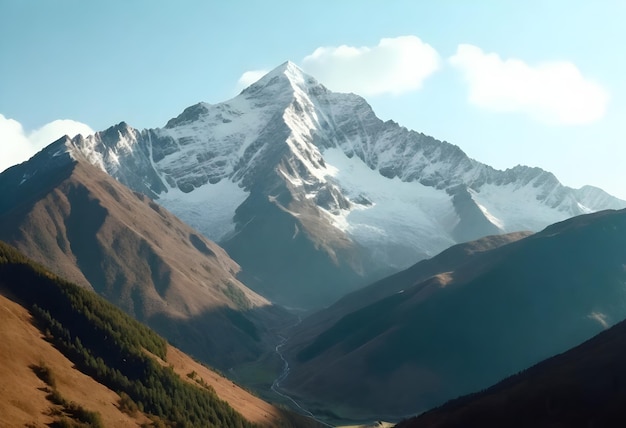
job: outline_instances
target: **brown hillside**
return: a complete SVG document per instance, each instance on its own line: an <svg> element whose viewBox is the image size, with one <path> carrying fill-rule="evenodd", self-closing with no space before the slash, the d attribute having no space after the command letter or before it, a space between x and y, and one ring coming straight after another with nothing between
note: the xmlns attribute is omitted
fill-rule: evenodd
<svg viewBox="0 0 626 428"><path fill-rule="evenodd" d="M223 250L145 196L131 191L97 168L82 159L59 161L62 157L55 150L63 149L65 142L60 140L27 162L0 175L0 190L4 193L0 203L0 238L20 249L24 254L71 281L89 287L139 320L146 323L188 353L221 368L233 367L242 362L256 359L260 353L273 350L275 337L269 331L270 325L288 314L277 310L265 299L244 286L236 277L239 267ZM30 178L22 183L23 177Z"/></svg>
<svg viewBox="0 0 626 428"><path fill-rule="evenodd" d="M0 293L0 427L15 427L29 425L43 427L54 420L49 414L52 403L46 399L46 384L35 374L32 367L45 363L51 370L56 380L56 387L64 398L82 405L85 409L100 413L104 426L133 427L149 420L139 412L134 419L118 409L119 395L75 369L73 363L43 338L42 334L32 323L32 318L28 311Z"/></svg>
<svg viewBox="0 0 626 428"><path fill-rule="evenodd" d="M108 427L131 427L151 422L142 412L131 417L119 409L119 395L76 369L73 363L48 342L33 324L33 320L27 309L0 293L0 427L7 427L31 425L38 427L45 427L54 420L49 411L55 406L47 399L47 385L35 374L33 367L44 364L50 368L56 381L56 387L63 397L101 415L104 425ZM171 365L181 378L198 385L200 379L212 387L220 398L225 401L248 420L261 426L294 428L319 426L316 422L278 408L262 400L220 375L194 360L176 348L168 345L167 362L162 364ZM187 375L195 371L193 380Z"/></svg>

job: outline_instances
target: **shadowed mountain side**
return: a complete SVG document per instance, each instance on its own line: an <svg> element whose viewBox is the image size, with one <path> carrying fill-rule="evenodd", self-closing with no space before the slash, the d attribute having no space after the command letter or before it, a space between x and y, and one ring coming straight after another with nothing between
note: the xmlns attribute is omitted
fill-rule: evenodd
<svg viewBox="0 0 626 428"><path fill-rule="evenodd" d="M488 236L477 240L453 246L434 257L419 262L407 269L382 279L368 286L348 294L329 307L315 313L303 320L296 330L285 347L290 352L303 346L315 336L330 327L345 315L371 304L379 300L419 284L428 279L437 275L442 275L449 280L451 277L449 273L465 268L464 277L477 274L482 263L480 261L486 251L490 250L529 236L532 232L518 232L509 234Z"/></svg>
<svg viewBox="0 0 626 428"><path fill-rule="evenodd" d="M358 247L339 232L329 233L315 209L309 209L300 201L285 201L284 207L279 197L270 200L265 196L253 193L238 209L235 217L238 227L234 235L226 239L222 244L233 258L247 260L247 269L240 274L240 278L243 282L272 300L293 307L303 306L308 309L312 307L321 307L329 301L338 298L342 292L354 290L364 279L357 273L362 270L353 253L359 251ZM310 272L299 276L298 281L293 280L294 272ZM300 213L296 217L290 209ZM296 210L294 204L300 205ZM289 195L285 193L287 200Z"/></svg>
<svg viewBox="0 0 626 428"><path fill-rule="evenodd" d="M503 231L492 223L472 197L468 189L462 185L450 190L450 192L453 196L452 201L454 207L459 216L459 221L452 231L452 235L457 242L462 242L474 240L478 237L499 234Z"/></svg>
<svg viewBox="0 0 626 428"><path fill-rule="evenodd" d="M73 160L65 153L54 155L66 142L59 140L26 163L11 169L0 176L0 188L5 196L0 206L0 238L16 246L28 256L81 285L92 288L101 295L141 321L145 321L167 337L173 333L175 342L184 350L192 349L195 356L223 369L257 358L259 353L272 349L274 338L267 330L282 317L291 317L286 312L274 307L265 299L247 288L235 278L240 268L222 249L202 236L145 196L131 191L97 168L79 158ZM210 319L212 323L186 330L190 334L179 335L175 332L190 319L190 325L198 325L193 319ZM239 340L241 344L239 351L230 355L218 351L222 345L229 349L234 349ZM253 312L251 319L245 314Z"/></svg>
<svg viewBox="0 0 626 428"><path fill-rule="evenodd" d="M292 360L291 373L282 386L305 400L315 401L326 407L341 406L345 417L397 418L431 408L459 395L484 388L543 359L572 347L626 317L626 305L623 298L626 276L626 211L606 211L567 220L521 240L484 252L472 270L469 265L451 273L437 275L403 291L346 315L295 354L289 356Z"/></svg>
<svg viewBox="0 0 626 428"><path fill-rule="evenodd" d="M202 361L220 361L219 369L224 371L245 361L251 361L251 356L259 357L262 350L267 351L268 343L275 338L269 336L268 325L278 330L286 318L282 309L272 310L276 307L270 306L249 309L245 311L237 311L227 307L209 309L201 313L185 318L171 318L164 314L156 314L146 320L147 324L166 337L174 345L182 349L191 356Z"/></svg>
<svg viewBox="0 0 626 428"><path fill-rule="evenodd" d="M626 425L626 411L624 407L626 395L626 323L623 321L573 349L544 361L483 391L458 398L420 416L400 423L397 428L461 428L468 427L497 428L501 427L520 428L524 427L553 428L622 427Z"/></svg>

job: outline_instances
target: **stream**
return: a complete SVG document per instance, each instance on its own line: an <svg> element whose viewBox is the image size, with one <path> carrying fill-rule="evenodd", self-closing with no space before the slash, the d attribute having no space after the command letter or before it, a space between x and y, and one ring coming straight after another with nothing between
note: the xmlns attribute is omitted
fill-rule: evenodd
<svg viewBox="0 0 626 428"><path fill-rule="evenodd" d="M278 395L290 402L305 415L324 425L324 426L333 427L333 426L319 419L311 412L303 407L294 399L288 395L280 391L280 383L286 379L289 374L290 370L289 364L282 352L282 347L287 343L288 338L281 335L278 335L280 342L275 348L275 353L279 356L283 363L283 370L279 376L274 380L271 386L271 390ZM290 329L300 324L301 320L299 316L298 322L287 329Z"/></svg>

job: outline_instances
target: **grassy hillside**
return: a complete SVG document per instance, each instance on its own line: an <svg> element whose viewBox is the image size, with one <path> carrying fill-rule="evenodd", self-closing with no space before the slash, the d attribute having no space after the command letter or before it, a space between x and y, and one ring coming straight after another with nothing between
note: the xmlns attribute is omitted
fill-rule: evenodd
<svg viewBox="0 0 626 428"><path fill-rule="evenodd" d="M155 416L166 425L181 427L202 426L246 427L252 425L217 396L212 388L195 386L181 379L171 367L160 364L145 351L166 360L167 343L152 331L93 293L63 280L34 264L11 247L0 242L0 288L13 296L26 307L30 307L39 327L50 341L82 371L121 395L125 406L131 411L138 410ZM46 371L40 365L32 370ZM56 401L62 401L62 397L56 397Z"/></svg>
<svg viewBox="0 0 626 428"><path fill-rule="evenodd" d="M41 427L50 426L63 420L77 422L76 417L89 415L92 423L97 421L107 427L138 427L143 424L149 424L150 420L141 411L133 414L124 413L120 407L120 396L113 391L78 370L75 365L48 341L44 337L38 328L33 325L33 317L25 308L2 294L5 290L0 293L0 427ZM70 409L74 414L67 413Z"/></svg>

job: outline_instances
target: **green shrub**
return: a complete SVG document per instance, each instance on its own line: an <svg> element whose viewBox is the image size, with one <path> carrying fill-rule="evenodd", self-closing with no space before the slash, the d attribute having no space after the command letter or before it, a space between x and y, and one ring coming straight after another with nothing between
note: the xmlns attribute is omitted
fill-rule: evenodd
<svg viewBox="0 0 626 428"><path fill-rule="evenodd" d="M134 416L140 410L137 404L129 395L124 392L120 392L119 406L120 410L129 415Z"/></svg>
<svg viewBox="0 0 626 428"><path fill-rule="evenodd" d="M40 364L35 366L34 364L31 368L36 375L40 379L50 387L52 388L56 388L56 380L51 368L46 365L45 362L40 362Z"/></svg>

